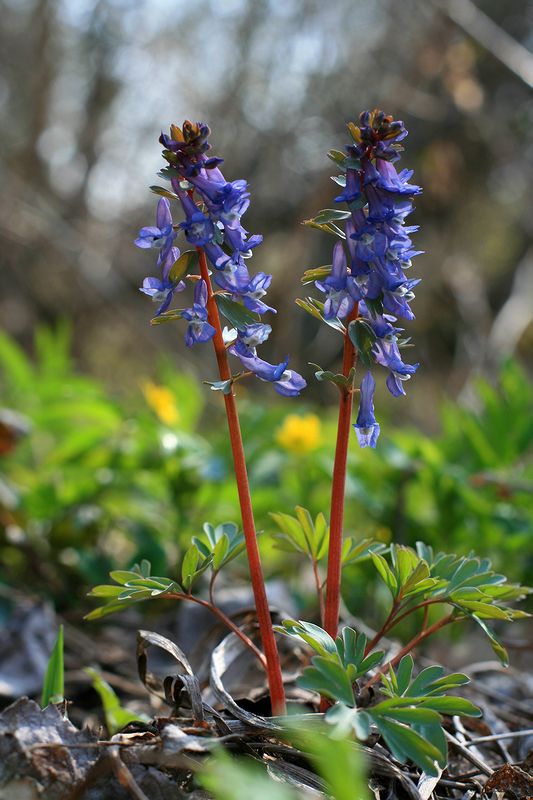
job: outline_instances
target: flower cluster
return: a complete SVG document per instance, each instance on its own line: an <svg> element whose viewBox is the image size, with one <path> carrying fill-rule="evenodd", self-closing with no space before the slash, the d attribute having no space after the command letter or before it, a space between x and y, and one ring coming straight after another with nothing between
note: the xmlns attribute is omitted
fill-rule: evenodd
<svg viewBox="0 0 533 800"><path fill-rule="evenodd" d="M412 198L421 192L421 188L409 183L413 171L405 170L397 172L393 162L399 159L402 148L399 143L408 135L404 125L378 110L362 112L358 126L352 123L347 126L354 142L346 147L347 156L338 151L331 151L330 156L343 170L343 174L333 179L344 188L334 201L347 204L349 212L333 211L330 218L346 220L344 233L334 226L345 242L339 241L334 245L331 272L324 279L314 282L318 289L326 295L323 311L325 320L344 319L359 327L352 336L358 344L363 339L368 345L366 362L374 362L388 369L387 387L394 396L405 394L404 385L419 366L404 363L401 356L399 335L403 329L394 326L398 317L410 320L415 318L409 304L414 297L413 289L419 281L407 278L405 271L411 267L412 258L422 252L413 249L410 236L419 226L406 226L404 222L413 209ZM379 432L373 409L374 378L368 373L361 383L360 409L355 428L361 446L375 446Z"/></svg>
<svg viewBox="0 0 533 800"><path fill-rule="evenodd" d="M172 191L156 189L163 195L158 205L156 226L142 228L135 244L142 248L154 247L159 249L158 264L161 270L161 278L146 278L141 289L160 304L156 314L160 316L169 308L173 295L186 287L179 270L172 270L181 252L172 245L178 231L182 231L188 243L204 251L213 269L213 280L216 285L216 295L224 297L228 320L233 324L228 351L238 358L246 371L274 384L277 393L290 396L298 395L307 383L299 374L289 369L287 359L274 366L257 356L257 346L268 338L272 327L261 322L260 317L267 312L277 312L263 300L273 276L260 272L252 277L249 273L245 260L252 255L252 250L262 242L262 235L250 235L240 222L250 203L247 181L241 180L227 182L219 168L223 159L207 156L209 129L205 124L186 121L181 129L172 124L169 135L162 133L160 139L168 166L159 174L171 183ZM205 280L201 279L195 285L193 306L178 313L189 322L186 334L186 345L207 341L215 335L215 329L208 320L207 304L209 293ZM178 225L173 225L168 198L178 200L186 218Z"/></svg>

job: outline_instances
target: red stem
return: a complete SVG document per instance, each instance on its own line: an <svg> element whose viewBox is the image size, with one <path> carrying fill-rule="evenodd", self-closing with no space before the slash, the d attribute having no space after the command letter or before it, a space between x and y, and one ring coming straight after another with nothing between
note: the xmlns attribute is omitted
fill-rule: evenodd
<svg viewBox="0 0 533 800"><path fill-rule="evenodd" d="M323 585L322 585L318 569L318 564L316 560L313 560L312 564L316 590L318 598L320 614L321 625L324 626L324 615L325 609L324 604Z"/></svg>
<svg viewBox="0 0 533 800"><path fill-rule="evenodd" d="M324 619L324 628L334 639L337 635L339 614L344 510L344 501L348 445L353 402L353 389L346 387L341 387L340 395L337 438L333 472L330 519L330 532L326 586L326 597ZM346 320L346 331L344 335L343 365L342 369L343 375L347 378L356 361L356 352L348 334L348 324L358 316L358 303Z"/></svg>
<svg viewBox="0 0 533 800"><path fill-rule="evenodd" d="M374 637L367 645L365 651L365 655L372 651L380 640L384 636L404 619L419 609L424 608L424 614L422 626L423 630L426 624L430 605L447 602L442 598L436 598L424 601L404 611L403 613L396 617L396 615L401 606L394 602L390 612L386 620Z"/></svg>
<svg viewBox="0 0 533 800"><path fill-rule="evenodd" d="M280 662L273 630L258 547L241 432L234 393L230 392L224 396L233 459L251 580L263 648L266 657L267 673L273 714L277 715L286 713L285 696ZM199 259L201 276L206 284L208 293L207 308L209 322L216 330L213 340L220 378L224 381L231 380L232 376L227 357L217 305L213 294L205 252L201 248L197 248Z"/></svg>
<svg viewBox="0 0 533 800"><path fill-rule="evenodd" d="M241 639L244 645L250 649L259 661L263 668L267 669L267 664L265 656L257 647L254 643L223 611L211 602L190 594L180 593L170 593L165 597L178 600L186 600L197 604L210 610L226 626Z"/></svg>
<svg viewBox="0 0 533 800"><path fill-rule="evenodd" d="M381 675L394 666L406 655L425 639L448 624L459 620L451 614L436 622L428 628L422 631L418 634L400 650L398 654L377 671L371 679L362 687L361 691L366 690L380 679Z"/></svg>

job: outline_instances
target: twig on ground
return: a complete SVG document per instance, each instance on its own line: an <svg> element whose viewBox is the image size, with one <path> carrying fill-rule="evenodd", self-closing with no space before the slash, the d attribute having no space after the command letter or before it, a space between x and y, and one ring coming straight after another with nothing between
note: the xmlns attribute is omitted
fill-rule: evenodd
<svg viewBox="0 0 533 800"><path fill-rule="evenodd" d="M150 800L138 785L129 769L123 762L120 755L120 751L118 746L114 747L109 750L108 757L112 765L113 770L120 785L127 789L131 796L136 800Z"/></svg>

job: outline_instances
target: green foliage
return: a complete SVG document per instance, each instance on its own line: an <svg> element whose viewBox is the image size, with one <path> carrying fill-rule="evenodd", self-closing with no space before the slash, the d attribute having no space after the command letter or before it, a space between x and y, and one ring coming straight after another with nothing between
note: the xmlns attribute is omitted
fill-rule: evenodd
<svg viewBox="0 0 533 800"><path fill-rule="evenodd" d="M41 701L41 707L44 708L52 703L61 703L64 699L64 629L61 623L58 631L58 635L48 662L43 685Z"/></svg>
<svg viewBox="0 0 533 800"><path fill-rule="evenodd" d="M326 714L326 720L332 727L332 738L344 738L351 732L362 741L367 739L374 724L395 757L402 762L410 759L429 775L438 775L437 765L444 768L447 758L447 748L440 714L478 716L482 713L468 700L445 695L446 691L468 683L468 678L461 674L445 675L442 667L429 667L413 679L413 661L409 655L402 659L396 672L390 666L388 674L381 675L382 693L388 697L372 706L357 708L358 690L357 681L382 662L384 653L377 651L368 653L366 636L346 627L335 641L319 627L309 623L287 620L276 629L310 645L319 654L311 659L312 666L306 668L297 683L303 688L317 692L336 703Z"/></svg>
<svg viewBox="0 0 533 800"><path fill-rule="evenodd" d="M353 687L357 680L381 663L384 654L380 650L365 656L367 641L365 634L358 634L351 628L345 627L335 641L320 627L311 623L292 620L284 620L281 626L276 626L276 630L308 644L318 655L312 659L312 666L306 668L297 683L304 688L318 692L322 695L351 705L355 703Z"/></svg>
<svg viewBox="0 0 533 800"><path fill-rule="evenodd" d="M204 438L194 433L203 407L203 390L195 380L164 363L159 366L159 381L169 395L168 405L150 407L140 388L131 402L109 395L96 380L77 374L70 359L70 331L65 325L54 332L39 330L35 343L34 362L8 337L0 333L0 383L3 404L20 412L30 421L30 432L3 461L0 487L0 581L29 584L34 592L52 595L60 606L77 603L85 585L100 582L111 569L147 557L162 572L174 547L175 531L196 525L194 499L212 462L211 447ZM176 418L164 421L171 410Z"/></svg>
<svg viewBox="0 0 533 800"><path fill-rule="evenodd" d="M244 535L236 524L231 522L227 522L214 527L209 523L203 523L204 536L193 537L192 542L197 548L205 561L209 559L208 563L213 571L217 573L225 566L236 558L244 551L246 546Z"/></svg>
<svg viewBox="0 0 533 800"><path fill-rule="evenodd" d="M390 545L390 564L382 554L372 554L372 560L377 571L389 590L394 601L388 629L400 615L404 616L415 608L444 605L453 607L451 621L472 618L486 634L496 654L504 665L508 664L507 653L492 630L487 626L484 620L514 621L529 616L526 612L509 607L507 603L523 599L530 591L527 587L511 583L503 576L492 571L490 559L482 559L472 556L465 557L441 553L434 554L432 548L417 542L417 551L404 546Z"/></svg>
<svg viewBox="0 0 533 800"><path fill-rule="evenodd" d="M174 574L176 555L209 518L215 526L238 516L238 503L225 428L214 414L202 420L205 399L210 395L200 383L164 361L157 369L157 383L169 391L178 414L176 422L163 421L139 391L112 395L95 380L77 373L71 360L69 328L60 326L56 331L39 330L32 359L10 338L0 334L0 384L3 404L23 414L31 424L30 432L0 463L0 582L31 585L33 592L53 597L60 608L78 603L84 586L104 583L108 572L148 558L157 574ZM344 545L353 557L364 540L381 543L380 556L391 539L413 546L419 538L438 550L445 535L448 548L463 556L483 543L483 551L493 559L496 571L526 582L533 580L533 565L528 546L533 520L533 478L530 458L532 390L525 374L511 361L503 367L498 388L478 380L475 411L447 403L443 410L443 433L438 439L425 437L420 431L397 430L374 452L349 448L345 526L348 541L355 530L359 541ZM301 455L281 449L274 436L288 412L282 402L267 407L242 395L239 402L258 529L272 529L271 509L293 508L296 499L314 519L328 506L336 419L321 413L321 442L313 452ZM343 592L348 606L370 602L373 610L379 610L382 595L376 595L371 573L346 554ZM279 538L275 549L263 548L270 565L280 574L289 575L290 563L279 550ZM471 607L480 629L488 621Z"/></svg>
<svg viewBox="0 0 533 800"><path fill-rule="evenodd" d="M370 644L364 635L346 626L335 640L319 626L308 622L285 620L277 630L310 646L316 654L298 680L299 685L335 702L325 718L332 727L334 737L345 737L350 731L361 740L366 740L374 725L393 754L401 763L410 760L429 775L437 775L447 762L447 748L441 714L479 716L480 710L466 699L446 694L468 683L468 677L461 673L447 675L442 667L432 665L413 677L413 660L408 651L444 624L472 618L484 629L501 661L507 660L505 650L484 622L484 618L510 621L527 615L510 607L505 603L523 598L527 591L524 587L508 583L505 577L493 572L487 559L433 553L433 549L419 542L417 551L407 547L391 545L387 557L378 553L370 554L373 564L392 595L393 603L386 621ZM423 608L443 604L453 612L427 628L426 616L417 636L407 645L396 669L391 662L368 681L368 686L382 681L376 703L359 707L359 697L364 691L357 682L383 662L384 653L374 649L380 639L401 619ZM294 517L284 522L294 539L295 534ZM300 550L309 541L299 538Z"/></svg>
<svg viewBox="0 0 533 800"><path fill-rule="evenodd" d="M301 506L295 506L296 517L280 512L271 512L270 516L276 523L280 531L272 534L276 548L285 551L305 554L312 562L318 562L327 556L329 541L329 526L323 513L319 512L314 521L309 511ZM386 548L383 544L367 539L357 542L351 537L347 537L344 542L343 549L343 565L352 564L369 558L372 554L385 552Z"/></svg>
<svg viewBox="0 0 533 800"><path fill-rule="evenodd" d="M192 543L184 553L181 564L181 579L180 583L170 578L151 575L151 563L145 559L128 570L115 570L109 573L114 584L97 585L90 591L89 596L104 599L104 604L94 609L85 618L89 620L95 620L123 610L138 602L159 597L180 595L179 599L190 599L197 579L210 568L212 574L212 584L222 568L240 555L245 548L244 536L234 523L228 522L215 527L208 523L203 523L204 534L199 537L193 537Z"/></svg>
<svg viewBox="0 0 533 800"><path fill-rule="evenodd" d="M86 620L95 620L116 612L124 610L134 604L145 600L172 594L180 594L184 596L187 594L181 586L170 578L155 576L151 575L151 565L146 559L139 564L135 564L131 570L115 570L109 574L115 584L96 585L89 593L89 597L104 598L106 602L86 615ZM189 559L189 563L183 571L187 578L191 578L188 569L196 569L192 565L192 559Z"/></svg>
<svg viewBox="0 0 533 800"><path fill-rule="evenodd" d="M143 714L137 714L128 710L121 706L120 701L118 697L112 688L101 676L98 671L92 668L86 668L85 671L91 679L93 688L99 695L102 702L105 718L106 726L110 735L113 735L130 723L138 721L149 722L149 717Z"/></svg>

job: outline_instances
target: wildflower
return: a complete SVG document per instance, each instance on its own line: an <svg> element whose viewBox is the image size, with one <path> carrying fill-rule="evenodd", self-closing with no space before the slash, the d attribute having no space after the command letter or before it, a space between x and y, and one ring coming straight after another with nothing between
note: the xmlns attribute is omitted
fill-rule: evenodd
<svg viewBox="0 0 533 800"><path fill-rule="evenodd" d="M237 342L229 347L229 352L238 357L244 367L248 370L252 372L259 378L264 381L273 383L275 389L279 394L287 396L297 396L306 385L305 381L299 374L292 370L287 369L288 365L288 358L276 365L271 364L258 357L254 348L249 348L242 342L237 339Z"/></svg>
<svg viewBox="0 0 533 800"><path fill-rule="evenodd" d="M272 280L272 276L261 272L255 275L246 288L240 294L245 305L250 311L255 312L261 315L269 311L276 313L276 310L264 303L261 299L266 294Z"/></svg>
<svg viewBox="0 0 533 800"><path fill-rule="evenodd" d="M277 311L263 300L273 277L262 272L251 275L245 261L262 241L262 235L248 233L241 221L250 204L250 193L246 180L227 181L220 169L223 159L208 156L210 130L206 124L184 121L182 128L172 125L169 134L161 133L160 141L164 148L163 155L168 163L162 174L168 179L186 217L175 228L183 232L189 243L203 252L214 269L212 280L227 300L244 307L243 317L250 320L250 312L257 317L257 321L241 326L227 351L237 356L248 371L274 384L278 393L293 396L298 394L307 383L299 374L289 369L287 359L277 365L269 364L257 355L256 348L267 339L272 328L258 320L265 313ZM142 248L159 247L162 251L157 263L162 269L162 278L145 278L141 290L160 304L156 315L160 315L169 307L174 293L186 287L183 281L176 283L170 279L172 242L176 235L167 198L162 198L158 204L156 226L142 229L135 243ZM207 285L203 279L196 283L193 305L180 313L188 322L185 339L188 346L211 339L216 331L207 319ZM227 319L234 325L234 314Z"/></svg>
<svg viewBox="0 0 533 800"><path fill-rule="evenodd" d="M162 197L158 203L156 215L156 226L142 227L137 238L134 243L141 249L153 248L160 249L161 253L159 258L161 261L165 260L176 236L176 234L173 229L173 223L168 199Z"/></svg>
<svg viewBox="0 0 533 800"><path fill-rule="evenodd" d="M206 307L208 295L207 288L205 281L199 280L196 284L194 292L194 303L192 308L187 309L182 312L182 317L189 321L186 334L185 341L187 346L191 346L196 343L207 341L213 337L215 333L215 329L207 320L207 309Z"/></svg>
<svg viewBox="0 0 533 800"><path fill-rule="evenodd" d="M297 454L306 454L314 451L321 445L321 423L319 417L314 414L301 415L290 414L285 417L282 426L276 431L276 441L287 451Z"/></svg>
<svg viewBox="0 0 533 800"><path fill-rule="evenodd" d="M179 414L174 396L170 390L166 387L154 384L153 382L147 381L143 386L143 393L147 403L156 414L160 421L167 425L174 425L179 419Z"/></svg>
<svg viewBox="0 0 533 800"><path fill-rule="evenodd" d="M140 291L152 298L153 302L161 303L154 316L158 316L168 309L172 300L174 293L183 291L186 285L184 281L173 281L169 278L172 267L180 256L180 250L175 247L171 247L163 264L162 271L162 278L150 277L145 278Z"/></svg>
<svg viewBox="0 0 533 800"><path fill-rule="evenodd" d="M380 431L380 426L375 419L374 410L373 397L375 389L375 382L370 372L367 372L361 384L360 393L360 405L357 420L354 426L358 439L361 448L368 446L375 448Z"/></svg>
<svg viewBox="0 0 533 800"><path fill-rule="evenodd" d="M334 200L338 203L346 203L350 212L346 215L344 240L335 244L331 273L314 284L326 297L323 310L324 320L345 319L352 315L357 302L357 318L364 321L373 342L368 342L365 355L388 370L386 385L394 396L405 394L404 383L417 371L418 364L404 364L400 352L403 343L398 336L401 329L394 326L397 317L412 321L414 316L411 306L418 279L407 278L406 271L412 266L412 259L422 252L414 249L410 235L418 230L418 226L407 226L405 221L413 209L413 198L421 192L420 186L410 183L413 172L407 169L397 170L395 166L402 149L399 143L408 135L404 125L376 109L361 113L358 125L348 124L353 143L347 145L345 159L334 157L345 173L334 180L345 188ZM360 413L356 429L361 446L374 446L380 429L373 417L373 378L366 376L363 382Z"/></svg>

